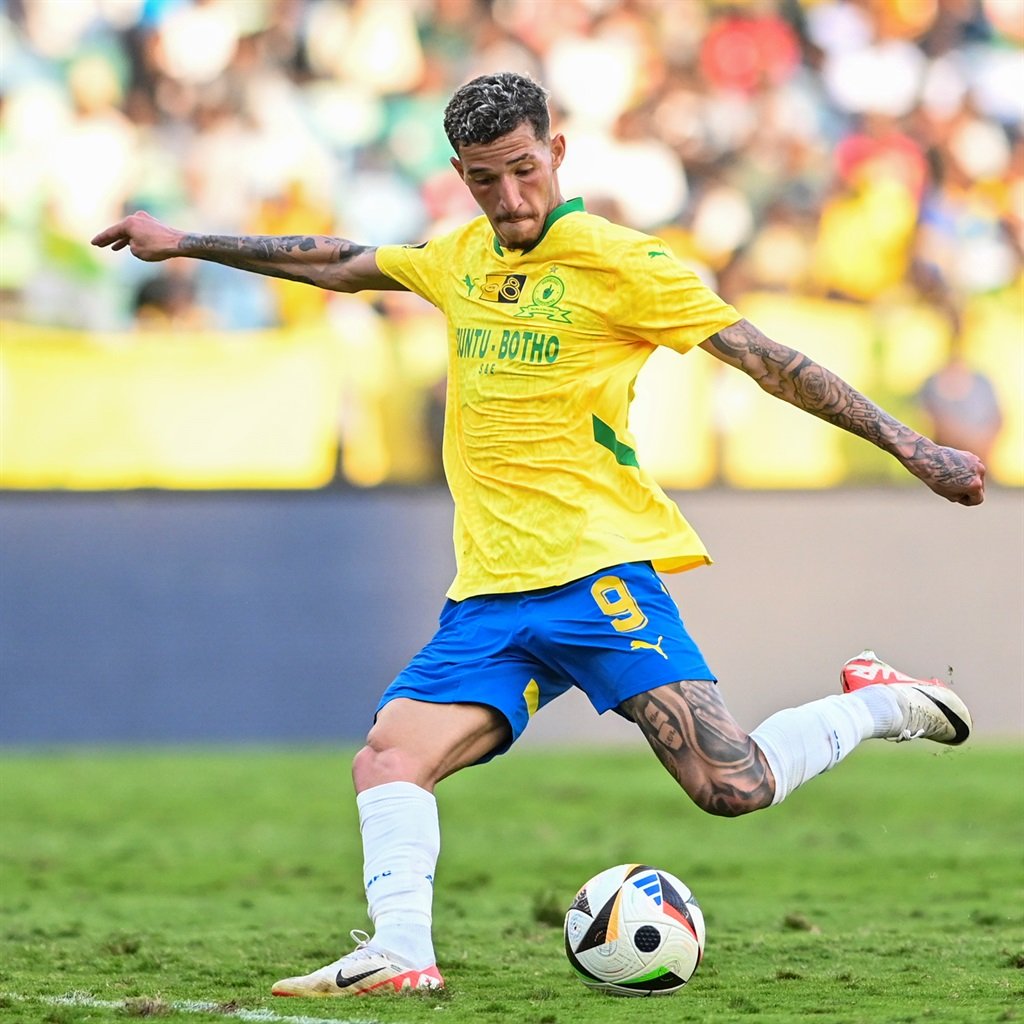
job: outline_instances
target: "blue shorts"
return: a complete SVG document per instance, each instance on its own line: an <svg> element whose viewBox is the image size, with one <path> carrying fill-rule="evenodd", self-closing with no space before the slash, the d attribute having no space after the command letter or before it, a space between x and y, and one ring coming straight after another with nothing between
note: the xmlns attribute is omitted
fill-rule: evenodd
<svg viewBox="0 0 1024 1024"><path fill-rule="evenodd" d="M474 596L457 603L448 599L440 616L438 631L385 691L376 710L398 696L434 703L479 703L496 709L508 720L512 740L491 752L484 761L506 751L524 730L532 714L574 685L583 691L599 714L617 708L626 699L666 683L691 679L716 681L700 652L687 633L674 602L649 562L617 565L560 586L518 593Z"/></svg>

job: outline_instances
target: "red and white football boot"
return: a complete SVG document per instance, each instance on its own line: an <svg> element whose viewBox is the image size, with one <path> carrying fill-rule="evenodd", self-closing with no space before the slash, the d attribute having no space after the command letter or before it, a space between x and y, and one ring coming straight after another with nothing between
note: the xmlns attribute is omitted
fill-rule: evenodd
<svg viewBox="0 0 1024 1024"><path fill-rule="evenodd" d="M946 684L936 679L919 679L900 672L879 659L873 651L865 650L845 663L841 671L841 683L843 691L848 693L873 685L886 685L897 699L903 714L903 721L897 733L888 738L896 742L922 738L949 745L959 745L966 741L970 734L973 724L969 710L960 697Z"/></svg>
<svg viewBox="0 0 1024 1024"><path fill-rule="evenodd" d="M370 948L368 934L354 929L351 933L353 941L358 943L355 950L332 963L307 975L282 979L273 985L271 991L274 996L324 997L343 997L393 993L421 989L439 989L444 987L444 981L435 964L418 970L394 954Z"/></svg>

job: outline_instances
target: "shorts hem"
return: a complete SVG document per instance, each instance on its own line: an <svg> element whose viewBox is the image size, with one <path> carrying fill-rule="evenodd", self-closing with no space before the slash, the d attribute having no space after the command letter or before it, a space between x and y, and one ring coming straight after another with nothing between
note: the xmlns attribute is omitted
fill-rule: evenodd
<svg viewBox="0 0 1024 1024"><path fill-rule="evenodd" d="M624 695L621 695L617 703L600 707L587 695L594 710L599 714L604 714L608 711L616 711L621 704L634 697L662 686L677 682L702 681L712 682L717 685L719 679L711 673L709 669L705 668L701 671L682 675L674 674L660 681L647 679L638 682L635 689L628 687L624 688Z"/></svg>
<svg viewBox="0 0 1024 1024"><path fill-rule="evenodd" d="M502 708L491 702L484 700L450 700L445 697L419 691L404 686L397 688L390 688L384 692L374 713L374 722L381 710L395 698L406 698L432 704L475 704L489 708L501 716L509 727L511 736L507 742L498 745L483 757L472 764L483 764L508 751L524 732L526 723L517 730L516 725Z"/></svg>

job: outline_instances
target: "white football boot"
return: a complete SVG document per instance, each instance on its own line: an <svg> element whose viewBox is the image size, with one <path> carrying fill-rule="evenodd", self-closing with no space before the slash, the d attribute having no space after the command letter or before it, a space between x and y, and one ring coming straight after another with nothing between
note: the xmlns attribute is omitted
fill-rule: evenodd
<svg viewBox="0 0 1024 1024"><path fill-rule="evenodd" d="M364 932L354 929L350 934L357 945L355 950L332 963L307 975L282 979L273 985L271 991L274 996L324 997L341 997L400 992L421 989L439 989L444 987L444 981L435 964L419 970L392 954L369 947L370 937Z"/></svg>
<svg viewBox="0 0 1024 1024"><path fill-rule="evenodd" d="M878 659L873 651L865 650L845 663L841 672L842 690L847 693L873 685L886 685L896 698L903 714L903 721L897 734L887 738L896 742L923 738L949 745L959 745L966 741L970 734L973 722L966 704L949 686L936 679L918 679L900 672Z"/></svg>

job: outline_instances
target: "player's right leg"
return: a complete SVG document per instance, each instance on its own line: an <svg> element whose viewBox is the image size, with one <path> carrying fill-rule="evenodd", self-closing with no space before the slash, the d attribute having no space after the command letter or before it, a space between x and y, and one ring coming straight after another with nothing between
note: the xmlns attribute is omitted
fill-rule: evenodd
<svg viewBox="0 0 1024 1024"><path fill-rule="evenodd" d="M431 934L433 880L440 847L439 821L433 790L439 780L482 759L509 740L509 723L493 708L481 704L435 703L399 698L382 706L366 743L354 759L353 770L363 847L364 882L374 936L353 932L356 950L307 975L282 979L272 986L274 996L348 996L444 986L436 965Z"/></svg>
<svg viewBox="0 0 1024 1024"><path fill-rule="evenodd" d="M363 748L354 757L352 771L356 793L360 794L374 787L395 782L410 782L432 793L437 783L460 769L480 762L510 741L511 731L507 720L496 708L482 703L430 701L406 697L394 697L380 708Z"/></svg>
<svg viewBox="0 0 1024 1024"><path fill-rule="evenodd" d="M434 872L440 848L440 830L433 790L437 782L466 766L490 759L510 747L536 709L569 685L552 680L513 640L516 626L515 605L511 599L485 598L446 603L437 633L400 674L381 699L367 742L352 763L364 856L364 879L369 915L375 926L372 938L360 933L357 950L308 975L284 979L273 986L274 995L357 995L420 987L439 988L443 983L435 963L431 929Z"/></svg>
<svg viewBox="0 0 1024 1024"><path fill-rule="evenodd" d="M274 984L271 991L276 996L318 997L351 996L400 992L417 989L435 989L444 987L444 981L435 964L420 968L396 954L370 947L368 934L352 929L351 936L357 945L354 951L307 975L282 979Z"/></svg>

